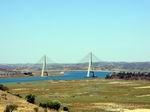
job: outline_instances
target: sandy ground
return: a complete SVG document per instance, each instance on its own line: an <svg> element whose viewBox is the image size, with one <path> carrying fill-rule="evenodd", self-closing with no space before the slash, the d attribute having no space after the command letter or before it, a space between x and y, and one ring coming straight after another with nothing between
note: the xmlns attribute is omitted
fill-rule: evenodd
<svg viewBox="0 0 150 112"><path fill-rule="evenodd" d="M115 81L107 83L110 84L116 84L128 86L139 86L141 84L137 84L132 82L124 82Z"/></svg>
<svg viewBox="0 0 150 112"><path fill-rule="evenodd" d="M26 88L20 88L16 89L12 89L17 91L21 90L19 91L26 90L30 90Z"/></svg>
<svg viewBox="0 0 150 112"><path fill-rule="evenodd" d="M124 111L122 112L150 112L150 109L136 109L132 110L124 109Z"/></svg>
<svg viewBox="0 0 150 112"><path fill-rule="evenodd" d="M135 87L135 89L150 89L150 86L143 86L141 87Z"/></svg>
<svg viewBox="0 0 150 112"><path fill-rule="evenodd" d="M150 94L145 94L147 95L140 95L135 97L145 97L150 96Z"/></svg>
<svg viewBox="0 0 150 112"><path fill-rule="evenodd" d="M112 82L107 83L109 84L132 84L132 82L119 82L116 81Z"/></svg>

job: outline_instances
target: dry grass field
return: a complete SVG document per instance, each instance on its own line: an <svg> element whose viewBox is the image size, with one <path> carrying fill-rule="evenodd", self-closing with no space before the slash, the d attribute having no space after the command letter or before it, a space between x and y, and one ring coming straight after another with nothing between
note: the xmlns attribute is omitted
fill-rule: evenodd
<svg viewBox="0 0 150 112"><path fill-rule="evenodd" d="M11 93L14 94L18 94L24 97L28 94L34 94L36 97L36 102L37 106L40 102L44 102L50 100L58 100L68 107L71 112L150 112L150 82L146 81L133 81L115 80L93 79L85 79L87 80L57 81L41 81L37 82L19 83L12 83L4 84L9 88Z"/></svg>

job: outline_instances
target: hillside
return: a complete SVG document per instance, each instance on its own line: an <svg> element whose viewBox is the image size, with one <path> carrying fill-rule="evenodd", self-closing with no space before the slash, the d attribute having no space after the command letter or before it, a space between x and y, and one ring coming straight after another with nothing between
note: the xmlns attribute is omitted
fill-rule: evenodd
<svg viewBox="0 0 150 112"><path fill-rule="evenodd" d="M37 106L29 103L25 101L25 100L12 95L3 91L0 91L0 112L3 112L6 106L6 105L13 104L17 105L18 106L17 111L14 112L35 112L34 109L35 108L37 108ZM38 107L40 112L44 112L44 110L43 109Z"/></svg>

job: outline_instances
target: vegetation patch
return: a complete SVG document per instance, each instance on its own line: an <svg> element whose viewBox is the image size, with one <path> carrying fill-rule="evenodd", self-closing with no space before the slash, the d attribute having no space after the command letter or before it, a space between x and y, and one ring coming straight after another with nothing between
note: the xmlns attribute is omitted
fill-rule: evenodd
<svg viewBox="0 0 150 112"><path fill-rule="evenodd" d="M11 105L7 105L5 110L3 111L6 112L12 112L16 110L17 110L18 106L14 104L9 104Z"/></svg>
<svg viewBox="0 0 150 112"><path fill-rule="evenodd" d="M4 86L5 85L0 84L0 90L4 91L8 91L9 90L8 87Z"/></svg>

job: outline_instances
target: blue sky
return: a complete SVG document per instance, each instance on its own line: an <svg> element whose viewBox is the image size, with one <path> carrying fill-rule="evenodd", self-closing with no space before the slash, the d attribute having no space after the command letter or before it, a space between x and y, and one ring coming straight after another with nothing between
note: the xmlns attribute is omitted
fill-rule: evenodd
<svg viewBox="0 0 150 112"><path fill-rule="evenodd" d="M45 53L50 58L56 62L65 62L69 63L73 62L77 62L83 57L91 51L100 59L104 61L150 61L150 18L150 0L0 0L0 49L1 53L0 58L0 63L29 63L27 62L36 63Z"/></svg>

